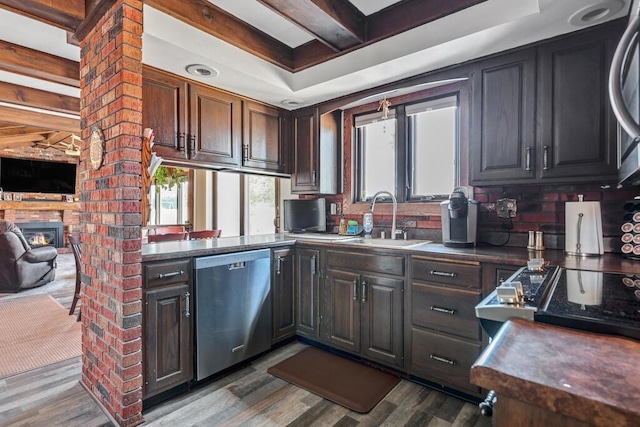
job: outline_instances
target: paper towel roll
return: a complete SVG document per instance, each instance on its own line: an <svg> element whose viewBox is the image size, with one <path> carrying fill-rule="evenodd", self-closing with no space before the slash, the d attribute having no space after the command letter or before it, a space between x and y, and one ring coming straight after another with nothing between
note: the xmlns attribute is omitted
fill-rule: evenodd
<svg viewBox="0 0 640 427"><path fill-rule="evenodd" d="M567 254L582 256L595 256L602 255L604 251L600 202L595 201L587 202L582 201L578 202L566 202L565 221L565 250Z"/></svg>

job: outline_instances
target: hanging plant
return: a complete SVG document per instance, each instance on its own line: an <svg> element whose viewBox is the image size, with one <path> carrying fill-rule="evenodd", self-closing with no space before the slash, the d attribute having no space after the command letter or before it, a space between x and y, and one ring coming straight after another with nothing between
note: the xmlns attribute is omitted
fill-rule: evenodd
<svg viewBox="0 0 640 427"><path fill-rule="evenodd" d="M152 179L155 185L162 187L164 189L170 189L174 186L185 182L189 180L189 175L188 171L180 168L170 167L161 165L157 169L154 174Z"/></svg>

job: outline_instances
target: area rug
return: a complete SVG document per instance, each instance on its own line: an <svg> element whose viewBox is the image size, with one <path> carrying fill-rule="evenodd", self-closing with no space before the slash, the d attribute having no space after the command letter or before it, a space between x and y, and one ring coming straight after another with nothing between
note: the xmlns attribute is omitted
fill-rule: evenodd
<svg viewBox="0 0 640 427"><path fill-rule="evenodd" d="M394 388L400 379L393 375L313 347L309 347L295 355L269 368L268 372L293 384L354 411L362 413L367 413Z"/></svg>
<svg viewBox="0 0 640 427"><path fill-rule="evenodd" d="M37 295L27 297L11 299L3 299L0 303L0 379L81 355L81 325L76 321L76 316L69 316L67 310L49 295Z"/></svg>

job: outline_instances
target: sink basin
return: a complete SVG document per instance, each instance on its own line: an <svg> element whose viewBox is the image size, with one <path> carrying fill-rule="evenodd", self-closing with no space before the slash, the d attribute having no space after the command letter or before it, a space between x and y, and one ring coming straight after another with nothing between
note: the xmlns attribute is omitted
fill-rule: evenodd
<svg viewBox="0 0 640 427"><path fill-rule="evenodd" d="M412 248L417 247L421 245L427 244L432 242L429 240L406 240L400 239L396 240L388 239L382 239L370 238L368 239L359 237L357 238L343 240L336 243L359 244L373 247L392 248Z"/></svg>

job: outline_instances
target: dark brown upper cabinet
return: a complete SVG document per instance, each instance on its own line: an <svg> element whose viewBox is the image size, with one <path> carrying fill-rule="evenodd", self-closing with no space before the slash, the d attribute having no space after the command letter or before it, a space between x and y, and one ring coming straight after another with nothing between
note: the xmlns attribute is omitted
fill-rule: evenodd
<svg viewBox="0 0 640 427"><path fill-rule="evenodd" d="M191 164L195 167L230 168L237 170L265 171L269 173L285 174L289 173L288 161L291 130L290 115L288 111L275 108L211 87L188 81L178 76L148 67L143 68L143 126L153 128L155 137L154 151L168 162L175 161L185 165Z"/></svg>
<svg viewBox="0 0 640 427"><path fill-rule="evenodd" d="M190 125L189 146L190 158L196 161L228 166L239 166L242 131L242 98L208 87L190 84Z"/></svg>
<svg viewBox="0 0 640 427"><path fill-rule="evenodd" d="M336 111L320 115L317 107L294 112L292 117L293 135L293 156L291 193L316 194L338 194L338 178L339 174L338 165L338 147L341 140L341 125L342 115L340 111Z"/></svg>
<svg viewBox="0 0 640 427"><path fill-rule="evenodd" d="M531 51L523 51L490 59L476 64L473 71L472 129L470 135L470 150L471 184L500 184L510 181L523 181L532 180L535 176L535 154L534 150L535 138L534 132L535 126L535 53Z"/></svg>
<svg viewBox="0 0 640 427"><path fill-rule="evenodd" d="M607 92L608 74L615 45L621 34L620 23L612 23L565 37L479 62L474 66L473 83L474 99L471 144L471 185L494 185L532 183L554 184L580 182L614 182L617 177L616 152L617 141L616 122L609 104Z"/></svg>
<svg viewBox="0 0 640 427"><path fill-rule="evenodd" d="M288 129L289 125L288 114L276 108L250 101L243 101L243 143L242 166L277 172L286 172L288 165L287 156L289 139L285 136L289 134Z"/></svg>
<svg viewBox="0 0 640 427"><path fill-rule="evenodd" d="M614 181L617 176L616 151L616 121L609 104L607 88L608 74L615 45L611 32L604 32L600 30L546 44L539 49L537 110L538 114L537 155L541 162L538 169L542 180L591 181L595 180Z"/></svg>
<svg viewBox="0 0 640 427"><path fill-rule="evenodd" d="M186 81L176 76L150 68L144 68L142 90L143 102L142 119L144 128L152 128L154 132L154 151L163 158L184 160L188 158L186 139L188 85Z"/></svg>

